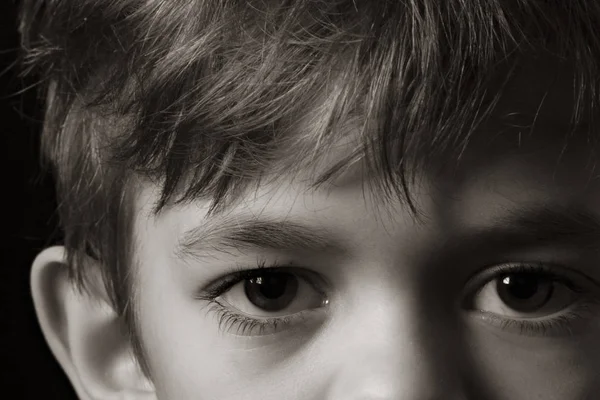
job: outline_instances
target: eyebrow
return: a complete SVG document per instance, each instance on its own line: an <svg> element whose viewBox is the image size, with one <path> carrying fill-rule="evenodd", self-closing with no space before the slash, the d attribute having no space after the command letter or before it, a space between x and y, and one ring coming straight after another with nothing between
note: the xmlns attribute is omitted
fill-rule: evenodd
<svg viewBox="0 0 600 400"><path fill-rule="evenodd" d="M527 206L493 219L491 226L472 230L450 238L442 252L463 253L467 250L476 248L480 251L492 251L496 253L522 248L547 246L555 244L600 251L600 218L588 211L572 207ZM246 249L297 252L315 252L341 253L348 250L330 231L287 218L265 217L261 218L249 215L226 218L207 219L204 224L186 231L179 240L174 253L183 259L204 257L217 253L232 254L232 251L242 251Z"/></svg>
<svg viewBox="0 0 600 400"><path fill-rule="evenodd" d="M311 226L291 219L265 218L261 219L254 216L241 216L234 218L228 218L208 221L202 226L193 228L183 234L179 241L175 252L177 256L185 258L194 257L202 257L212 253L222 253L231 254L232 250L256 249L295 252L341 252L343 247L340 242L335 240L334 235L322 228Z"/></svg>
<svg viewBox="0 0 600 400"><path fill-rule="evenodd" d="M467 233L459 238L460 242L456 247L473 247L478 246L499 252L506 250L516 250L520 248L539 247L554 245L560 245L564 247L574 247L584 250L595 250L600 251L600 217L581 207L529 205L509 212L502 216L495 218L491 226L477 229Z"/></svg>

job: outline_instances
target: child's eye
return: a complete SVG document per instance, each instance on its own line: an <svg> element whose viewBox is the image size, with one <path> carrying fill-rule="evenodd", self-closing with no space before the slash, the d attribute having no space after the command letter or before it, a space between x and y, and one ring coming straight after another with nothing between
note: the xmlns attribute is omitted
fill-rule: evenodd
<svg viewBox="0 0 600 400"><path fill-rule="evenodd" d="M513 330L520 334L537 335L572 333L574 321L583 321L593 305L599 305L598 290L592 287L593 283L588 281L582 276L568 276L542 265L532 265L519 264L499 266L487 273L488 277L485 282L467 301L467 309L481 313L485 320L504 329Z"/></svg>
<svg viewBox="0 0 600 400"><path fill-rule="evenodd" d="M235 284L227 291L217 298L221 303L225 303L231 307L245 314L256 317L267 317L291 315L306 310L320 307L323 302L323 295L317 291L313 284L306 279L292 273L283 271L271 272L266 270L261 272L257 276L245 279Z"/></svg>
<svg viewBox="0 0 600 400"><path fill-rule="evenodd" d="M219 324L219 328L223 331L232 333L236 335L255 336L265 335L277 332L285 328L299 323L309 317L314 311L327 305L328 300L323 289L324 285L316 274L303 269L287 267L277 267L265 268L261 266L255 269L238 271L223 278L206 288L198 298L208 301L210 305L210 310L216 313Z"/></svg>
<svg viewBox="0 0 600 400"><path fill-rule="evenodd" d="M485 284L474 300L474 307L479 310L493 313L507 317L518 318L545 317L561 311L573 304L577 299L577 293L562 283L554 280L550 277L539 273L529 272L517 272L502 275Z"/></svg>

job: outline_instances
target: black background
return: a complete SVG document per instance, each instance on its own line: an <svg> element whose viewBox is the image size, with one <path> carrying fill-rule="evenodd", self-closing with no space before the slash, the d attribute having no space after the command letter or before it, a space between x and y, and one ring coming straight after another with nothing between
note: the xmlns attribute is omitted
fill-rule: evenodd
<svg viewBox="0 0 600 400"><path fill-rule="evenodd" d="M17 25L17 12L19 4L17 0L0 0L0 129L2 141L2 178L0 189L1 209L3 214L2 263L0 270L0 307L2 326L1 332L0 375L2 379L0 399L77 399L67 379L45 343L36 320L30 295L29 276L30 266L38 251L52 243L56 235L55 203L51 176L42 172L39 156L40 111L34 88L26 89L35 83L34 79L22 80L18 74L18 68L14 66L19 44Z"/></svg>

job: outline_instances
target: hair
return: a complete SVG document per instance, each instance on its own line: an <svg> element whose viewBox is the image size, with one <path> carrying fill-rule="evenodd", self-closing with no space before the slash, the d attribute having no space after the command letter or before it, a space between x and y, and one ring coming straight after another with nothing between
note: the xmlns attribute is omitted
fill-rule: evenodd
<svg viewBox="0 0 600 400"><path fill-rule="evenodd" d="M409 188L413 172L433 165L442 159L458 162L474 130L490 115L513 71L528 57L547 54L573 67L573 122L597 109L600 49L600 2L585 0L472 0L291 1L125 0L23 0L20 19L24 73L39 77L38 91L45 104L42 149L54 172L59 200L58 212L67 252L70 277L82 291L87 287L84 257L91 256L100 261L105 286L116 311L127 319L138 357L143 354L134 325L134 281L131 266L133 199L139 180L147 180L158 186L161 195L153 210L158 214L164 207L201 198L209 200L214 213L243 194L250 184L284 173L299 173L329 152L334 144L349 138L344 124L354 121L359 130L347 156L313 181L317 186L338 176L348 165L362 160L374 173L373 191L385 199L399 197L412 205Z"/></svg>

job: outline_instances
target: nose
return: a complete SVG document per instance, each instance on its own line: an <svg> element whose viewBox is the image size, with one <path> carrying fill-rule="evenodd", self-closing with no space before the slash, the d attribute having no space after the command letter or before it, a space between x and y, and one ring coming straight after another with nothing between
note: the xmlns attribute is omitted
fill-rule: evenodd
<svg viewBox="0 0 600 400"><path fill-rule="evenodd" d="M327 400L464 400L465 397L455 379L456 371L449 365L443 375L434 376L426 361L422 360L415 360L410 363L406 363L406 355L401 359L394 355L381 352L367 354L354 352L334 375Z"/></svg>
<svg viewBox="0 0 600 400"><path fill-rule="evenodd" d="M390 318L390 312L385 310L368 314L356 313L354 317L363 319L362 323L353 323L340 327L340 331L331 335L339 338L333 346L335 353L330 353L330 358L335 358L328 384L326 400L466 400L467 395L462 384L465 370L463 362L458 355L460 346L459 336L452 327L441 319L432 319L410 313Z"/></svg>

